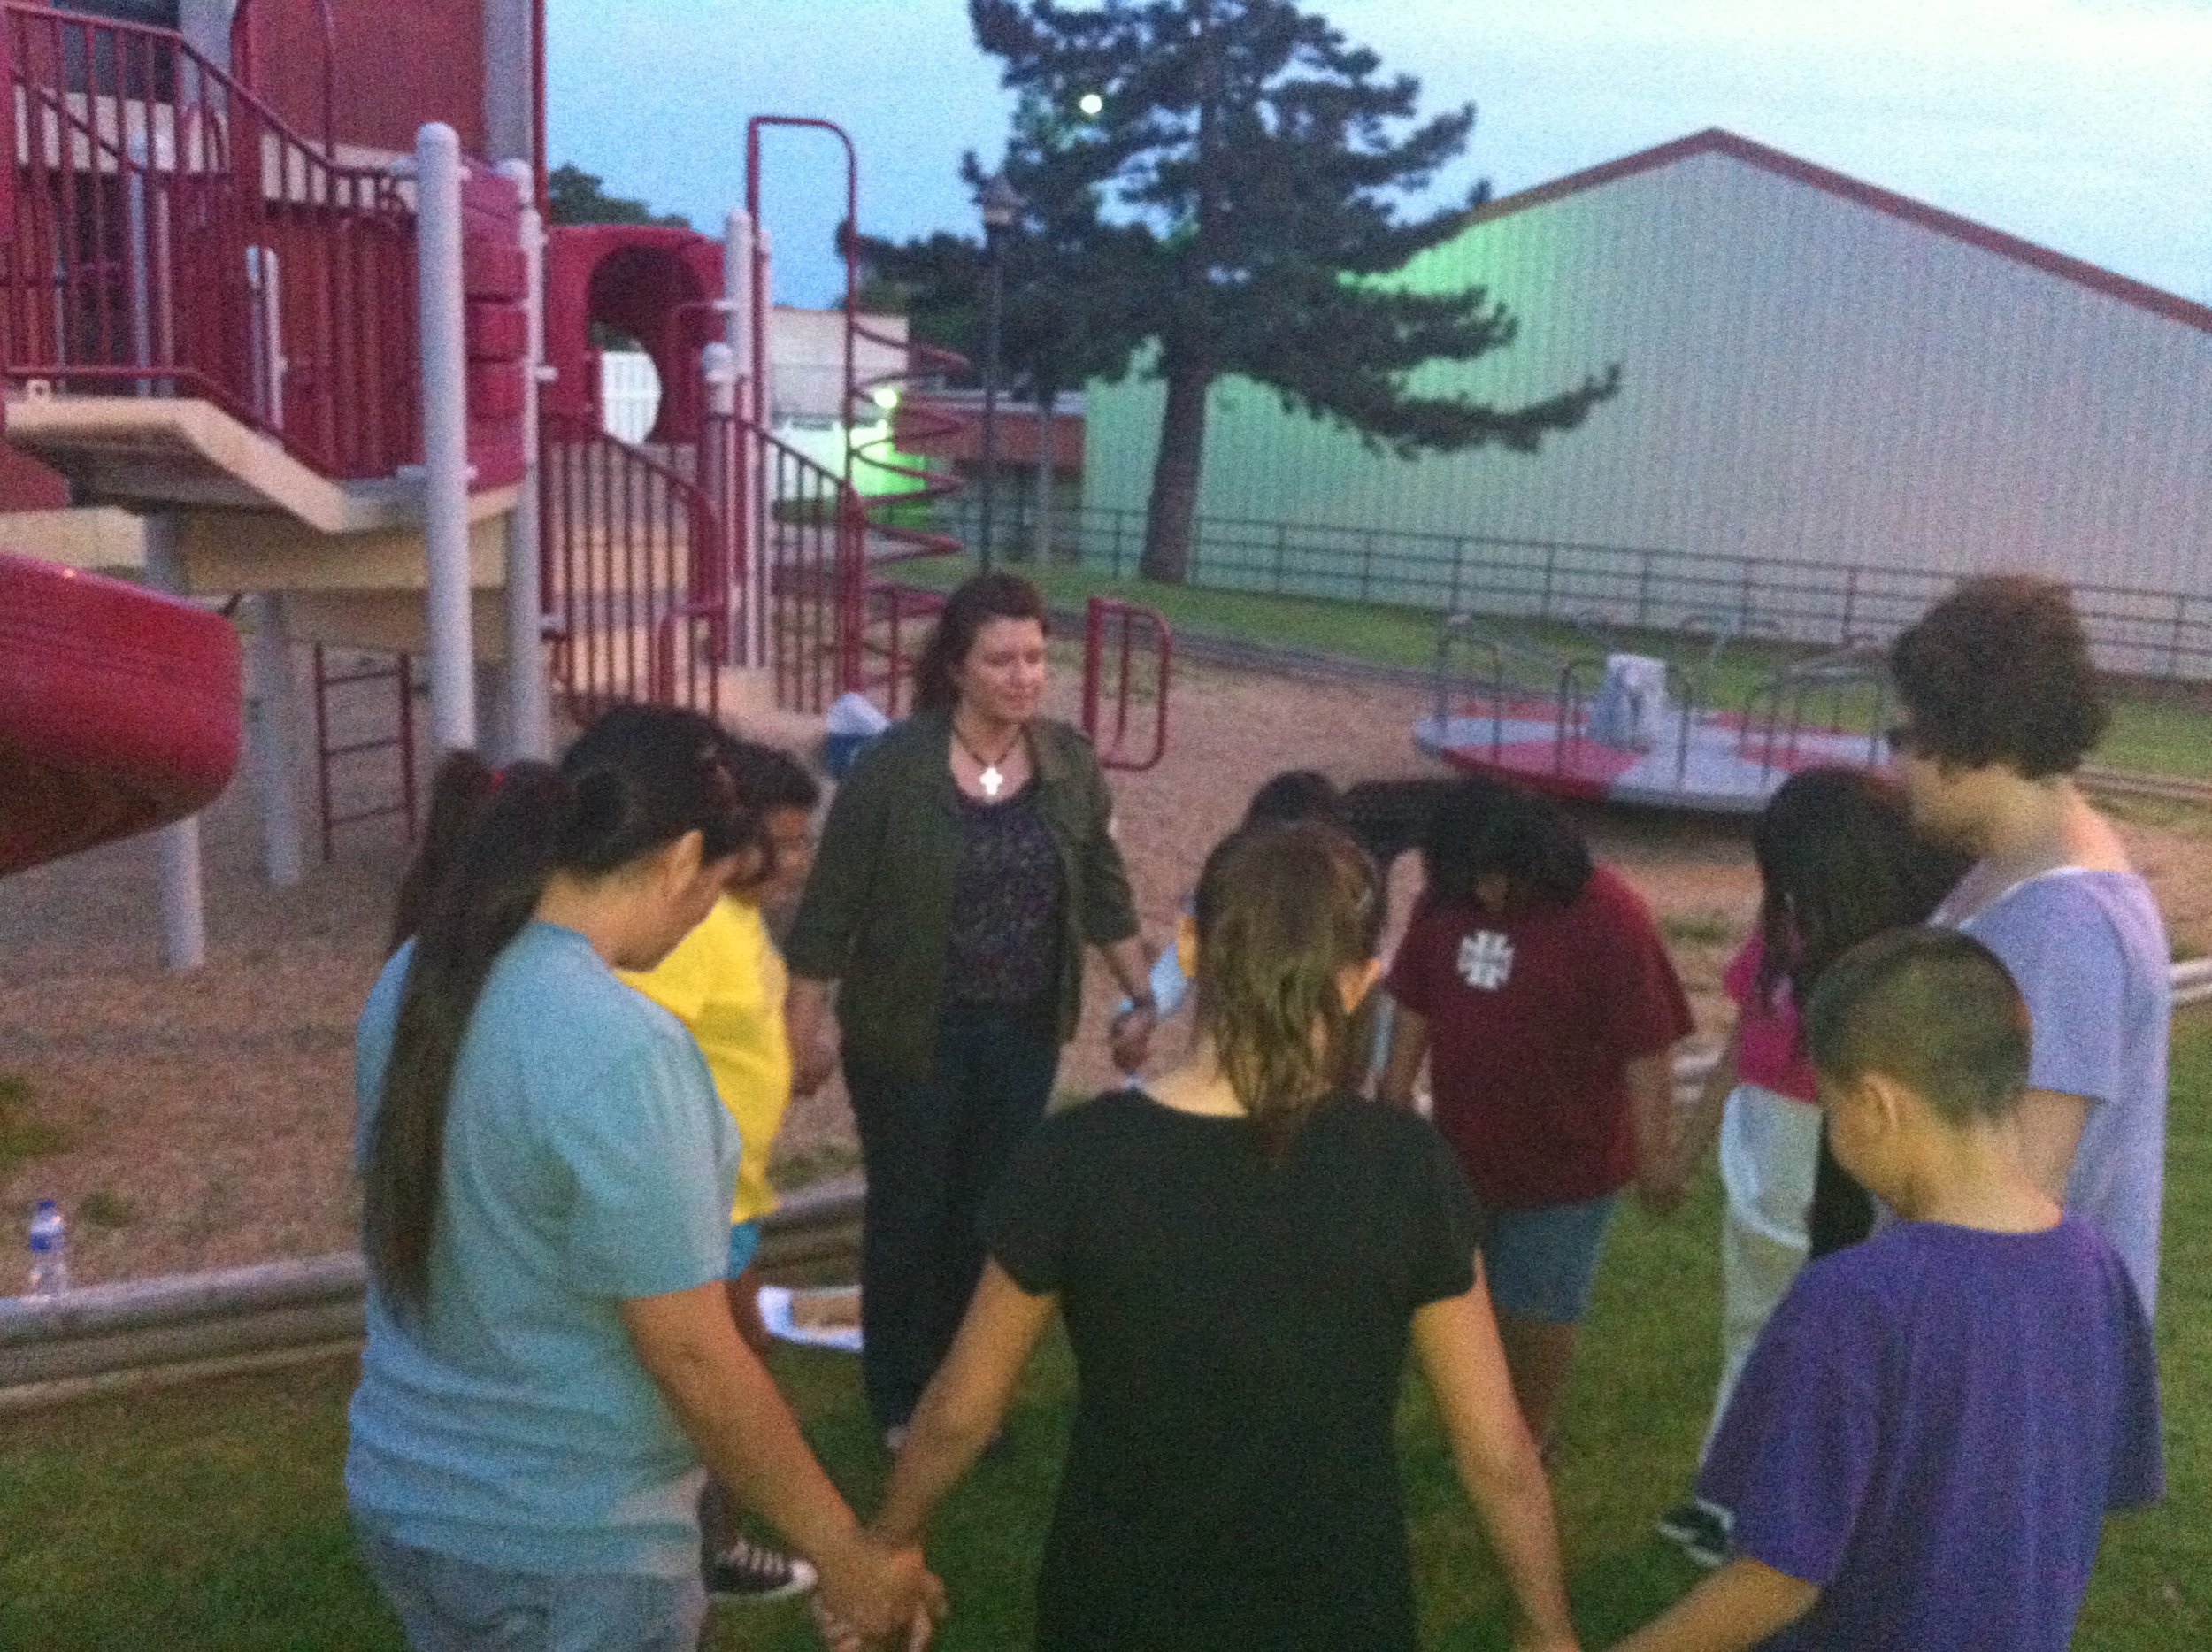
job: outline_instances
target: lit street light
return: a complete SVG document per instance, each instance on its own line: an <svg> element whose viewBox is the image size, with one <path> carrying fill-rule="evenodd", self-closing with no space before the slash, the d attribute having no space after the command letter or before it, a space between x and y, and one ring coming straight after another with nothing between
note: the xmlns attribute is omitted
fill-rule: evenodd
<svg viewBox="0 0 2212 1652"><path fill-rule="evenodd" d="M1003 278L1003 242L1026 204L1002 173L994 173L982 183L976 199L984 227L986 264L985 327L978 550L979 568L987 572L992 565L996 455L996 405L999 383Z"/></svg>

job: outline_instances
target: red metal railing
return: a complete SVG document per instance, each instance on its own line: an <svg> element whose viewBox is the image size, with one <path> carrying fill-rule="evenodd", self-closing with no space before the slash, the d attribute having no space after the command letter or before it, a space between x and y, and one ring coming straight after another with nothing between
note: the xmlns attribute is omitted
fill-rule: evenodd
<svg viewBox="0 0 2212 1652"><path fill-rule="evenodd" d="M275 439L317 472L341 478L385 475L419 454L412 212L400 183L382 172L337 165L175 34L21 4L0 5L0 75L15 111L10 165L0 166L0 370L13 382L41 380L66 393L203 397Z"/></svg>
<svg viewBox="0 0 2212 1652"><path fill-rule="evenodd" d="M715 716L719 707L719 669L727 651L730 595L726 536L705 492L695 482L642 450L557 414L543 421L540 459L541 576L555 677L574 719L583 723L609 704L634 701L686 706Z"/></svg>
<svg viewBox="0 0 2212 1652"><path fill-rule="evenodd" d="M841 306L845 323L841 363L841 401L849 429L876 422L883 416L872 396L877 389L965 367L965 359L954 352L869 328L858 314L858 194L856 150L849 134L834 122L810 117L761 115L747 123L746 209L755 224L761 222L763 134L771 127L825 131L839 141L846 160L844 258L847 276ZM964 484L951 471L893 458L894 442L888 436L856 447L848 445L842 473L864 516L871 561L890 562L922 556L957 554L964 548L960 539L927 525L933 503L959 491ZM764 429L771 419L766 396L767 256L764 243L756 236L749 333L753 359L747 365L752 392L751 421ZM905 366L862 379L858 371L859 346L864 342L893 350L905 357ZM910 420L908 434L926 439L953 434L968 422L956 416L933 414ZM898 493L868 495L856 469L913 485Z"/></svg>
<svg viewBox="0 0 2212 1652"><path fill-rule="evenodd" d="M960 554L965 548L961 537L927 526L935 503L962 492L966 483L950 469L897 458L895 438L889 434L851 448L852 465L863 473L853 478L870 534L879 542L872 560L886 564L921 557ZM849 310L848 327L852 338L904 352L907 366L853 381L847 390L847 424L853 429L887 416L875 399L877 390L964 369L967 360L955 352L910 339L902 340L871 328ZM970 422L963 416L933 410L909 410L904 418L904 435L918 445L959 433ZM866 488L888 480L904 491L871 494Z"/></svg>
<svg viewBox="0 0 2212 1652"><path fill-rule="evenodd" d="M703 423L701 475L717 507L735 527L726 554L740 636L747 638L746 662L770 670L779 706L819 712L839 694L863 685L864 556L859 501L841 477L741 417L710 413Z"/></svg>
<svg viewBox="0 0 2212 1652"><path fill-rule="evenodd" d="M908 686L913 676L917 650L945 602L945 593L888 580L870 580L863 599L863 672L858 688L879 695L885 712L895 718L905 713Z"/></svg>
<svg viewBox="0 0 2212 1652"><path fill-rule="evenodd" d="M1165 755L1168 730L1168 708L1172 646L1169 623L1157 610L1114 598L1094 595L1087 604L1081 722L1096 749L1102 767L1139 772L1156 767ZM1148 697L1152 705L1149 747L1141 752L1130 744L1133 702ZM1141 651L1136 639L1143 632L1151 632L1151 646ZM1139 665L1146 657L1153 662L1148 680ZM1112 662L1110 695L1107 682L1109 660Z"/></svg>

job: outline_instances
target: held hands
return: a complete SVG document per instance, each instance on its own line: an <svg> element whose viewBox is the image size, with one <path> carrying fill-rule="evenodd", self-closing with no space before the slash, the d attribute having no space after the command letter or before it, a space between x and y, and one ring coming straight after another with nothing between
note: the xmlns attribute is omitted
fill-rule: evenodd
<svg viewBox="0 0 2212 1652"><path fill-rule="evenodd" d="M1671 1065L1663 1056L1631 1064L1627 1074L1635 1114L1637 1161L1634 1187L1640 1202L1655 1217L1669 1217L1681 1205L1701 1156L1701 1142L1673 1098Z"/></svg>
<svg viewBox="0 0 2212 1652"><path fill-rule="evenodd" d="M861 1533L836 1556L820 1560L816 1612L824 1637L837 1652L856 1652L897 1636L894 1644L918 1649L926 1646L934 1625L945 1612L946 1598L942 1584L927 1568L918 1546L897 1546L875 1534Z"/></svg>
<svg viewBox="0 0 2212 1652"><path fill-rule="evenodd" d="M902 1636L895 1633L871 1640L828 1615L818 1599L813 1603L813 1616L817 1631L828 1652L926 1652L933 1639L935 1625L926 1614L918 1614Z"/></svg>
<svg viewBox="0 0 2212 1652"><path fill-rule="evenodd" d="M795 1098L810 1096L824 1085L836 1070L837 1054L826 1039L817 1038L803 1048L795 1045L791 1052L793 1063L792 1090Z"/></svg>
<svg viewBox="0 0 2212 1652"><path fill-rule="evenodd" d="M1139 1001L1116 1016L1109 1026L1110 1053L1118 1071L1132 1076L1149 1059L1151 1040L1158 1023L1157 1009L1149 1002Z"/></svg>
<svg viewBox="0 0 2212 1652"><path fill-rule="evenodd" d="M792 1091L795 1098L810 1095L820 1087L836 1069L838 1053L831 1030L826 986L795 977L787 995L784 1014L786 1036L792 1061Z"/></svg>
<svg viewBox="0 0 2212 1652"><path fill-rule="evenodd" d="M1655 1215L1663 1218L1671 1216L1683 1203L1704 1158L1708 1142L1685 1117L1669 1114L1669 1137L1652 1156L1649 1165L1640 1166L1635 1186L1640 1202Z"/></svg>

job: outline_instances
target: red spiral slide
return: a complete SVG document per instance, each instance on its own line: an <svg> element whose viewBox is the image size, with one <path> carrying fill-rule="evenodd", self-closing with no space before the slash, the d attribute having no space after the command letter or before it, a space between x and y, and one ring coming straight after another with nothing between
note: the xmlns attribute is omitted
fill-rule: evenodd
<svg viewBox="0 0 2212 1652"><path fill-rule="evenodd" d="M190 816L219 796L236 767L241 725L241 649L232 626L219 615L141 588L44 562L0 553L0 876Z"/></svg>

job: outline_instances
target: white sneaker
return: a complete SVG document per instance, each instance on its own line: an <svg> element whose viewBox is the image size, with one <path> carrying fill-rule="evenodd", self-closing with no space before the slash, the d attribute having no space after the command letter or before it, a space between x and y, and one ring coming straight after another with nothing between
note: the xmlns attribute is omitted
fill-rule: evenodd
<svg viewBox="0 0 2212 1652"><path fill-rule="evenodd" d="M704 1579L709 1594L718 1602L757 1604L786 1599L812 1591L818 1582L816 1569L805 1560L741 1538L713 1561Z"/></svg>

